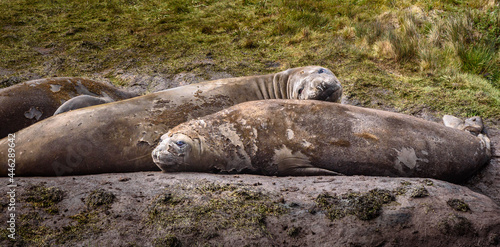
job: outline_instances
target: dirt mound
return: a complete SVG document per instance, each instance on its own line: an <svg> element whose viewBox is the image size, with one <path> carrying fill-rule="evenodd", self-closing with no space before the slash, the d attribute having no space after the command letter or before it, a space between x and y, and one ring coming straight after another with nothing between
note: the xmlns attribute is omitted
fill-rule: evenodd
<svg viewBox="0 0 500 247"><path fill-rule="evenodd" d="M233 246L383 246L387 245L442 246L484 246L500 244L500 207L487 197L472 191L465 187L430 179L387 178L355 176L351 177L269 177L250 175L220 175L189 173L170 174L155 172L48 178L15 178L15 211L9 211L9 200L8 187L2 187L2 201L1 223L9 221L9 213L15 213L16 244L27 245L81 246L86 245L117 246ZM9 232L4 226L0 243L4 246L15 245L8 239ZM8 178L0 178L3 185L8 183Z"/></svg>

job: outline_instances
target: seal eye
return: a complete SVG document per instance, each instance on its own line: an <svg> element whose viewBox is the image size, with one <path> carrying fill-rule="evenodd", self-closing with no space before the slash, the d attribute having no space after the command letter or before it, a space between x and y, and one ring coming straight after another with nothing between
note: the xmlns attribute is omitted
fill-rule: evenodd
<svg viewBox="0 0 500 247"><path fill-rule="evenodd" d="M181 141L176 141L175 144L179 147L181 148L185 146L187 144L185 142Z"/></svg>
<svg viewBox="0 0 500 247"><path fill-rule="evenodd" d="M325 69L321 68L320 70L319 68L318 74L326 73Z"/></svg>
<svg viewBox="0 0 500 247"><path fill-rule="evenodd" d="M298 91L298 92L299 97L302 93L304 88L300 88Z"/></svg>

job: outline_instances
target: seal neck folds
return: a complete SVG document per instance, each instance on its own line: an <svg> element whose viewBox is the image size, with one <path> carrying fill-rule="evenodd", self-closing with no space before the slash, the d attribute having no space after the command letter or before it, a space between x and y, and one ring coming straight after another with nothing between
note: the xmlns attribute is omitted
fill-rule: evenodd
<svg viewBox="0 0 500 247"><path fill-rule="evenodd" d="M335 102L339 102L342 94L342 87L339 81L333 73L328 69L317 66L308 66L306 67L302 67L290 69L271 75L267 75L262 77L256 81L260 96L263 99L288 99L319 100Z"/></svg>

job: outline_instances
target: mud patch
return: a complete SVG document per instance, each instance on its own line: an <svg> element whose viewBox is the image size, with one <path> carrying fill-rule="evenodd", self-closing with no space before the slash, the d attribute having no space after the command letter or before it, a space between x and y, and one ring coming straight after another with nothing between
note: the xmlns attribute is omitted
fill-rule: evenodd
<svg viewBox="0 0 500 247"><path fill-rule="evenodd" d="M462 212L466 212L470 211L470 209L467 203L466 204L463 200L457 199L449 199L447 202L448 205L455 210L458 211Z"/></svg>
<svg viewBox="0 0 500 247"><path fill-rule="evenodd" d="M268 196L251 186L245 186L228 184L210 183L206 183L195 188L185 187L181 188L183 194L176 192L179 188L159 194L149 207L148 216L146 220L147 224L153 225L157 228L165 229L173 236L180 236L184 239L189 238L196 242L204 242L220 235L223 231L231 228L234 234L241 236L248 236L261 237L267 234L266 225L266 218L269 216L275 216L283 214L287 211L284 206L270 200ZM175 241L171 239L167 241Z"/></svg>
<svg viewBox="0 0 500 247"><path fill-rule="evenodd" d="M440 231L444 234L448 235L461 236L468 235L466 236L475 235L475 230L472 224L467 218L460 216L454 215L452 215L448 217L441 220L438 226Z"/></svg>
<svg viewBox="0 0 500 247"><path fill-rule="evenodd" d="M29 203L36 208L44 208L47 213L52 214L58 214L59 210L56 204L62 201L64 197L64 192L58 188L54 187L45 187L42 183L37 185L30 185L25 196L25 201Z"/></svg>
<svg viewBox="0 0 500 247"><path fill-rule="evenodd" d="M93 209L91 208L96 208L100 206L107 206L111 205L114 201L115 200L115 196L113 193L106 191L103 189L98 189L93 191L89 194L85 200L85 203L88 208Z"/></svg>
<svg viewBox="0 0 500 247"><path fill-rule="evenodd" d="M415 189L411 190L410 197L415 198L421 198L429 196L429 192L428 191L425 187L421 186L422 187L414 188Z"/></svg>
<svg viewBox="0 0 500 247"><path fill-rule="evenodd" d="M382 212L382 206L396 200L394 195L391 191L385 190L375 189L365 193L353 193L343 194L339 196L335 195L331 196L326 193L320 194L315 201L320 208L325 211L327 217L332 220L340 219L348 215L353 215L362 220L370 220L379 216Z"/></svg>

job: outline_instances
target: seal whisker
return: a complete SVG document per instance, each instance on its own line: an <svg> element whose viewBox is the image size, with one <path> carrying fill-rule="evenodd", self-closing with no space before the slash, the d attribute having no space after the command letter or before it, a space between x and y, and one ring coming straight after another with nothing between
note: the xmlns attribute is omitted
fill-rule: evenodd
<svg viewBox="0 0 500 247"><path fill-rule="evenodd" d="M139 156L135 158L130 159L127 161L133 161L141 159L152 155L148 153L149 154L146 154Z"/></svg>

